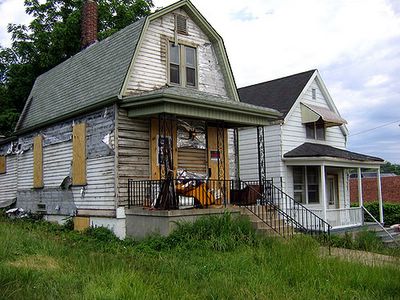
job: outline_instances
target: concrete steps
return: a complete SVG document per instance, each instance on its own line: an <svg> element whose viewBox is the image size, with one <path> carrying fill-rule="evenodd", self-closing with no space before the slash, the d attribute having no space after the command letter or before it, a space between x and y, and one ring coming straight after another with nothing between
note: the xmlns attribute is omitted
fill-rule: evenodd
<svg viewBox="0 0 400 300"><path fill-rule="evenodd" d="M385 232L378 224L374 223L369 223L365 225L365 228L370 231L374 231L377 237L381 239L385 246L391 248L400 247L400 232L398 229L387 227ZM389 232L390 234L394 239L394 240L386 233Z"/></svg>
<svg viewBox="0 0 400 300"><path fill-rule="evenodd" d="M256 207L251 207L257 215L256 215L251 211L245 207L241 207L240 210L242 215L248 216L252 225L255 230L261 234L272 236L290 236L296 234L291 226L286 225L283 220L278 217L274 211L270 210L265 213L261 213L261 209L257 211ZM272 224L275 230L268 225L265 223ZM265 212L265 207L262 211ZM257 216L258 214L262 219Z"/></svg>

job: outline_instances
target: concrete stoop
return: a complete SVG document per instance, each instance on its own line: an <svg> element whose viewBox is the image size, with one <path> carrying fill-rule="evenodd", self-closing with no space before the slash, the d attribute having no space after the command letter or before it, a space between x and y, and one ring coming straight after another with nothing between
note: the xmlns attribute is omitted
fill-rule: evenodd
<svg viewBox="0 0 400 300"><path fill-rule="evenodd" d="M367 223L363 226L363 230L374 231L377 237L381 239L385 246L391 248L400 247L400 231L398 231L398 229L387 227L385 227L386 231L383 230L378 224L374 223ZM386 233L389 232L390 234L394 239L394 240Z"/></svg>

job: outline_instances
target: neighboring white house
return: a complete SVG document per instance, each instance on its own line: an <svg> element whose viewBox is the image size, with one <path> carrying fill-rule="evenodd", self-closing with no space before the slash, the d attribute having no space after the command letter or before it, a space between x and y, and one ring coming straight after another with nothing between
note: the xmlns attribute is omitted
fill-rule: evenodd
<svg viewBox="0 0 400 300"><path fill-rule="evenodd" d="M276 109L282 113L280 120L264 128L265 134L265 145L266 177L290 197L303 204L325 220L334 227L352 226L362 224L362 197L359 208L350 208L350 197L348 175L352 169L357 168L360 174L361 168L375 168L379 174L379 168L383 161L379 158L352 152L346 150L348 131L345 124L347 123L340 115L317 69L301 73L270 81L241 88L238 90L241 101L248 103ZM255 129L241 129L239 133L239 159L240 179L245 180L254 180L258 178L258 174L253 171L258 169L258 160L257 133Z"/></svg>

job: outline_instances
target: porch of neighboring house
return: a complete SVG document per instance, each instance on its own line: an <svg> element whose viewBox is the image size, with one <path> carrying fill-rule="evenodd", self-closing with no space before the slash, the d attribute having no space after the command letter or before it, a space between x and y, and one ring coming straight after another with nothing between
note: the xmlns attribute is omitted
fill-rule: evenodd
<svg viewBox="0 0 400 300"><path fill-rule="evenodd" d="M130 118L147 118L150 124L149 137L150 176L142 180L128 179L127 226L128 235L142 237L154 231L166 235L172 230L178 220L192 220L205 214L223 213L227 208L234 213L239 213L238 208L233 208L231 204L255 202L261 192L261 181L245 182L238 180L237 163L237 127L258 127L260 147L264 147L264 126L280 114L275 111L225 99L197 91L188 93L185 89L175 87L143 95L129 97L123 100L122 107L127 110ZM265 165L263 155L260 160L259 176L265 177ZM262 148L259 153L265 153Z"/></svg>
<svg viewBox="0 0 400 300"><path fill-rule="evenodd" d="M379 222L383 224L383 210L380 171L380 166L384 161L375 157L363 155L324 145L318 145L312 144L305 147L301 146L285 154L284 160L289 172L288 181L293 183L293 195L295 200L303 204L313 212L331 225L333 230L338 230L350 227L355 227L364 225L364 220L363 218L365 209L363 205L362 193L359 193L359 206L351 208L350 199L349 174L356 169L358 170L358 180L359 190L362 190L361 171L363 168L376 170L377 174L377 186L380 211L380 218ZM307 153L307 157L301 154Z"/></svg>

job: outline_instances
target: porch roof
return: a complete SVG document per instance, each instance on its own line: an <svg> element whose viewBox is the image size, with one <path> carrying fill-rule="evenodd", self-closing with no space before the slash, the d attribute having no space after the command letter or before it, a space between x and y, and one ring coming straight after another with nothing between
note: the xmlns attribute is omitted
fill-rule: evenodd
<svg viewBox="0 0 400 300"><path fill-rule="evenodd" d="M137 95L130 96L122 98L121 107L128 108L128 117L136 117L149 116L164 113L181 116L198 118L216 121L223 121L229 126L235 127L246 126L267 125L272 121L279 118L281 115L277 110L257 106L233 100L229 98L200 91L195 89L179 87L167 87Z"/></svg>
<svg viewBox="0 0 400 300"><path fill-rule="evenodd" d="M284 154L284 158L283 159L291 164L322 164L349 167L355 167L362 166L366 167L379 165L384 163L384 160L380 158L349 151L322 144L310 143L303 143L303 144L292 150Z"/></svg>

